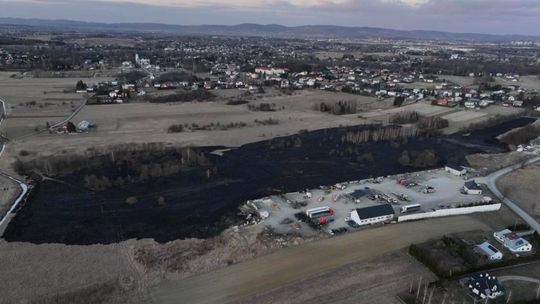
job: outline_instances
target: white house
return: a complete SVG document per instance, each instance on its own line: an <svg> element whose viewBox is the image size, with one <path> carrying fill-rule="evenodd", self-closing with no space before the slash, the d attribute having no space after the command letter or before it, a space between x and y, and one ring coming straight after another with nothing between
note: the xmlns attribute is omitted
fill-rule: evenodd
<svg viewBox="0 0 540 304"><path fill-rule="evenodd" d="M259 67L255 69L255 73L259 74L268 75L276 75L278 76L286 73L285 69L279 68L260 67Z"/></svg>
<svg viewBox="0 0 540 304"><path fill-rule="evenodd" d="M483 193L482 189L478 183L477 183L473 180L466 182L463 187L463 191L467 194L472 195L480 195Z"/></svg>
<svg viewBox="0 0 540 304"><path fill-rule="evenodd" d="M489 260L501 260L503 257L503 255L497 248L487 241L484 242L476 246L480 252L486 256Z"/></svg>
<svg viewBox="0 0 540 304"><path fill-rule="evenodd" d="M395 216L394 210L391 204L382 204L369 207L359 208L354 210L350 212L350 217L353 221L359 225L365 225L378 223L382 222L391 221Z"/></svg>
<svg viewBox="0 0 540 304"><path fill-rule="evenodd" d="M467 172L468 171L464 168L460 166L448 166L448 165L444 167L445 171L454 175L458 176L462 176L466 174Z"/></svg>
<svg viewBox="0 0 540 304"><path fill-rule="evenodd" d="M502 244L509 250L513 253L528 252L532 251L532 245L526 240L520 237L509 229L505 229L494 233L495 239Z"/></svg>

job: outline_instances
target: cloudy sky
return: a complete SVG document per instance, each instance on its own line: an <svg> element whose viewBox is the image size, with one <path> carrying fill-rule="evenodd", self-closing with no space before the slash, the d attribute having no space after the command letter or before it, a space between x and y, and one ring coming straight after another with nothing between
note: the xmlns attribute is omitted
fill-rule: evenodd
<svg viewBox="0 0 540 304"><path fill-rule="evenodd" d="M229 0L225 1L215 0L0 0L0 17L12 17L54 19L64 19L103 22L153 22L190 25L205 24L227 24L250 23L294 25L326 24L352 26L366 26L402 29L417 29L438 30L454 32L473 32L499 34L517 34L540 35L540 0Z"/></svg>

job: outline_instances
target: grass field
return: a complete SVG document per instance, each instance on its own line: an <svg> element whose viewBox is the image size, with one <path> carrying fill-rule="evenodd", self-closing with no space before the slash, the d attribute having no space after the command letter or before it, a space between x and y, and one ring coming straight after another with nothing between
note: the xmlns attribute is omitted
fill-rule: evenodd
<svg viewBox="0 0 540 304"><path fill-rule="evenodd" d="M451 217L441 219L408 223L361 231L285 249L268 255L222 269L186 279L165 281L153 288L151 295L155 303L230 303L317 275L353 262L361 262L405 247L410 244L439 237L445 234L473 230L490 230L488 226L469 217Z"/></svg>

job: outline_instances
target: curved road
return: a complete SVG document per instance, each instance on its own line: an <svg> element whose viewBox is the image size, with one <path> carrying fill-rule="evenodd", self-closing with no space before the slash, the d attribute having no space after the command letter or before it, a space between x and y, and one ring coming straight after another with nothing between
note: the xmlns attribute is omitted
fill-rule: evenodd
<svg viewBox="0 0 540 304"><path fill-rule="evenodd" d="M540 284L540 279L530 277L522 276L514 276L508 275L510 276L502 276L498 277L498 281L502 283L502 282L509 281L522 281L529 282L533 283Z"/></svg>
<svg viewBox="0 0 540 304"><path fill-rule="evenodd" d="M16 208L26 195L28 191L28 186L21 181L5 173L0 171L0 175L6 178L10 179L20 185L21 190L20 194L10 208L0 220L0 226L1 228L8 217ZM1 114L0 115L0 126L3 121L7 115L6 107L4 100L0 98L0 102L2 103L2 107L0 107ZM0 157L1 157L8 142L6 141L2 143L2 147L0 151Z"/></svg>
<svg viewBox="0 0 540 304"><path fill-rule="evenodd" d="M519 163L502 169L495 172L489 175L482 179L478 179L478 181L483 181L488 187L494 195L495 195L514 212L519 216L534 230L540 234L540 224L531 216L518 205L507 198L503 195L497 187L496 182L499 178L511 172L519 169L527 165L540 161L540 156L536 156L524 162Z"/></svg>
<svg viewBox="0 0 540 304"><path fill-rule="evenodd" d="M0 220L0 228L4 223L10 214L16 209L19 204L24 198L28 191L28 186L21 181L5 173L0 171L0 176L3 176L15 182L20 186L21 190L20 194L10 208L4 215ZM59 122L52 125L49 129L53 129L58 127L64 124L69 121L82 110L87 103L88 98L83 98L81 104L66 118ZM0 108L0 125L7 116L6 104L4 100L0 97L0 102L2 105ZM1 157L7 144L7 137L2 144L0 152L0 157ZM35 135L35 132L30 134L21 136L20 138Z"/></svg>

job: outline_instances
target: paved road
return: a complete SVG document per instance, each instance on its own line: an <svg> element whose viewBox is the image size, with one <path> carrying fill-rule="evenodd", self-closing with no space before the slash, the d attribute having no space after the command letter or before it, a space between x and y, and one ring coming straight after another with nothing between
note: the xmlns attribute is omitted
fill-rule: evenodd
<svg viewBox="0 0 540 304"><path fill-rule="evenodd" d="M496 182L499 178L511 172L519 169L526 165L528 165L540 161L540 156L538 156L528 160L525 162L519 163L502 169L491 174L483 179L479 179L480 182L484 182L488 187L491 191L494 194L514 212L524 220L529 226L540 234L540 224L531 216L515 203L509 199L505 197L497 187Z"/></svg>
<svg viewBox="0 0 540 304"><path fill-rule="evenodd" d="M475 230L490 231L490 227L468 216L452 217L398 224L390 224L380 228L368 229L280 250L274 253L258 257L254 259L207 273L184 279L168 280L162 282L149 290L154 303L228 303L235 302L245 297L266 292L275 288L311 277L350 263L364 261L405 247L413 243L423 242L430 239L439 238L446 234Z"/></svg>
<svg viewBox="0 0 540 304"><path fill-rule="evenodd" d="M20 185L21 191L19 195L8 211L0 220L0 227L2 226L9 216L16 208L26 195L28 191L28 186L21 181L5 173L0 171L0 175L13 181ZM0 125L4 120L7 115L6 107L4 100L0 98L0 102L2 105L0 108ZM4 149L8 142L4 141L3 140L2 145L0 152L0 157L3 155Z"/></svg>
<svg viewBox="0 0 540 304"><path fill-rule="evenodd" d="M510 276L500 276L498 277L498 281L502 283L502 282L509 281L523 281L540 284L540 279L523 276L512 276L508 275Z"/></svg>

